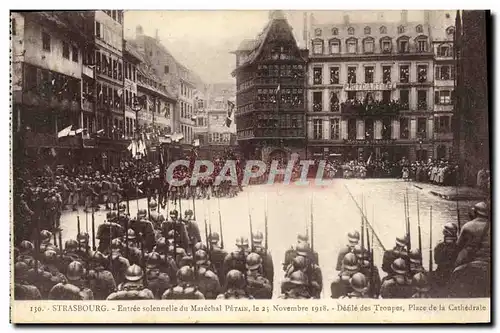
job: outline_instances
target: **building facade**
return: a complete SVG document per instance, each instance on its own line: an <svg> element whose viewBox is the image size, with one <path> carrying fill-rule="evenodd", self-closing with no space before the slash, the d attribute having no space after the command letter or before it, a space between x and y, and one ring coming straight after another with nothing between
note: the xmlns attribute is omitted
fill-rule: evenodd
<svg viewBox="0 0 500 333"><path fill-rule="evenodd" d="M268 24L255 40L244 40L235 52L236 58L236 69L232 72L236 79L236 114L237 138L240 149L245 158L268 160L273 159L288 159L293 153L305 157L305 141L306 137L305 124L306 96L305 91L306 77L305 73L307 53L300 50L292 33L292 29L281 11L270 11Z"/></svg>
<svg viewBox="0 0 500 333"><path fill-rule="evenodd" d="M306 35L309 40L307 131L307 156L341 156L346 160L377 158L399 161L404 157L411 160L425 160L436 157L450 158L450 148L452 144L451 130L446 128L446 121L441 115L449 117L451 111L446 103L446 82L442 81L443 87L435 88L435 53L438 44L433 42L433 34L438 30L442 36L449 27L437 14L430 11L401 11L400 20L390 22L382 18L377 22L351 22L349 15L344 15L343 21L317 24L311 16ZM442 132L435 133L436 117L442 126ZM434 89L441 90L438 104ZM435 117L435 111L440 115Z"/></svg>

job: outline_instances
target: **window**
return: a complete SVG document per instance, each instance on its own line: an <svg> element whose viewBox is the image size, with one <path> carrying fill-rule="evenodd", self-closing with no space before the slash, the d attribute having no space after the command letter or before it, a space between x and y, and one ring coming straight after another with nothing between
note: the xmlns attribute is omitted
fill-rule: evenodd
<svg viewBox="0 0 500 333"><path fill-rule="evenodd" d="M405 27L403 26L399 26L398 29L398 33L401 34L405 32Z"/></svg>
<svg viewBox="0 0 500 333"><path fill-rule="evenodd" d="M339 140L340 138L340 120L337 118L332 118L334 119L330 119L330 127L331 125L330 138L332 140Z"/></svg>
<svg viewBox="0 0 500 333"><path fill-rule="evenodd" d="M416 33L423 33L423 29L422 25L417 25L416 29Z"/></svg>
<svg viewBox="0 0 500 333"><path fill-rule="evenodd" d="M62 54L64 58L69 59L70 50L69 45L67 42L63 42L63 45Z"/></svg>
<svg viewBox="0 0 500 333"><path fill-rule="evenodd" d="M349 27L348 30L348 34L350 35L354 35L355 30L354 29L353 27Z"/></svg>
<svg viewBox="0 0 500 333"><path fill-rule="evenodd" d="M165 65L164 68L164 73L167 74L169 73L169 66Z"/></svg>
<svg viewBox="0 0 500 333"><path fill-rule="evenodd" d="M16 19L14 18L11 20L12 24L11 28L12 30L12 35L14 35L15 37L16 33Z"/></svg>
<svg viewBox="0 0 500 333"><path fill-rule="evenodd" d="M408 53L409 51L409 43L408 39L400 39L398 45L400 54L401 53Z"/></svg>
<svg viewBox="0 0 500 333"><path fill-rule="evenodd" d="M101 36L101 26L100 22L96 21L95 26L95 35L96 37L101 38L102 34Z"/></svg>
<svg viewBox="0 0 500 333"><path fill-rule="evenodd" d="M420 110L427 110L427 91L425 90L418 90L417 93L417 109Z"/></svg>
<svg viewBox="0 0 500 333"><path fill-rule="evenodd" d="M313 92L313 111L318 112L322 111L323 107L322 106L322 92Z"/></svg>
<svg viewBox="0 0 500 333"><path fill-rule="evenodd" d="M323 137L323 123L322 119L314 119L313 122L313 139L317 140L321 140Z"/></svg>
<svg viewBox="0 0 500 333"><path fill-rule="evenodd" d="M339 100L336 92L332 91L330 93L330 111L333 112L339 112L340 110Z"/></svg>
<svg viewBox="0 0 500 333"><path fill-rule="evenodd" d="M452 65L445 65L441 66L436 66L435 75L436 80L450 80L454 79L454 66Z"/></svg>
<svg viewBox="0 0 500 333"><path fill-rule="evenodd" d="M319 37L323 34L322 33L321 29L317 28L316 30L315 28L315 36Z"/></svg>
<svg viewBox="0 0 500 333"><path fill-rule="evenodd" d="M364 28L364 34L368 35L371 34L371 28L367 26L367 27Z"/></svg>
<svg viewBox="0 0 500 333"><path fill-rule="evenodd" d="M400 121L400 133L401 139L409 139L409 133L410 135L409 127L409 123L408 118L401 118Z"/></svg>
<svg viewBox="0 0 500 333"><path fill-rule="evenodd" d="M356 83L356 67L348 67L348 82L349 84L354 83Z"/></svg>
<svg viewBox="0 0 500 333"><path fill-rule="evenodd" d="M383 73L383 82L384 84L392 82L391 81L391 66L384 66L382 67Z"/></svg>
<svg viewBox="0 0 500 333"><path fill-rule="evenodd" d="M356 91L350 91L346 92L348 93L348 100L355 100L356 98Z"/></svg>
<svg viewBox="0 0 500 333"><path fill-rule="evenodd" d="M381 42L381 47L382 53L391 53L392 49L392 43L391 39L386 37L387 38L382 39Z"/></svg>
<svg viewBox="0 0 500 333"><path fill-rule="evenodd" d="M317 67L313 69L313 84L322 84L322 67Z"/></svg>
<svg viewBox="0 0 500 333"><path fill-rule="evenodd" d="M427 52L427 40L425 39L418 39L417 42L417 51L420 52Z"/></svg>
<svg viewBox="0 0 500 333"><path fill-rule="evenodd" d="M444 133L450 132L451 131L451 127L450 124L451 124L449 116L440 116L442 117L438 117L437 125L436 128L437 132Z"/></svg>
<svg viewBox="0 0 500 333"><path fill-rule="evenodd" d="M384 118L382 121L382 138L383 140L387 140L391 139L392 135L392 127L391 120L388 118Z"/></svg>
<svg viewBox="0 0 500 333"><path fill-rule="evenodd" d="M408 110L409 108L409 90L405 89L404 90L400 90L400 96L399 101L402 106L402 108Z"/></svg>
<svg viewBox="0 0 500 333"><path fill-rule="evenodd" d="M42 44L43 50L48 51L52 50L51 49L50 44L50 35L48 33L44 32L42 32Z"/></svg>
<svg viewBox="0 0 500 333"><path fill-rule="evenodd" d="M313 43L313 53L316 54L323 54L323 41L321 40L315 40Z"/></svg>
<svg viewBox="0 0 500 333"><path fill-rule="evenodd" d="M385 26L381 26L379 30L380 30L380 34L387 34L387 28Z"/></svg>
<svg viewBox="0 0 500 333"><path fill-rule="evenodd" d="M403 83L409 83L409 66L407 65L403 65L401 66L400 67L400 82Z"/></svg>
<svg viewBox="0 0 500 333"><path fill-rule="evenodd" d="M385 103L387 103L391 101L391 91L389 90L383 90L382 93L382 101Z"/></svg>
<svg viewBox="0 0 500 333"><path fill-rule="evenodd" d="M356 136L357 132L356 119L350 118L349 117L347 124L348 136L348 140L355 140L357 135Z"/></svg>
<svg viewBox="0 0 500 333"><path fill-rule="evenodd" d="M428 65L418 65L417 68L417 79L419 83L423 83L427 82Z"/></svg>
<svg viewBox="0 0 500 333"><path fill-rule="evenodd" d="M374 137L374 120L369 118L365 120L365 139L368 140L373 139Z"/></svg>
<svg viewBox="0 0 500 333"><path fill-rule="evenodd" d="M355 54L357 51L357 40L355 39L349 39L347 42L347 52L353 54Z"/></svg>
<svg viewBox="0 0 500 333"><path fill-rule="evenodd" d="M444 57L448 57L452 55L451 50L450 52L450 47L447 45L443 45L438 47L438 56Z"/></svg>
<svg viewBox="0 0 500 333"><path fill-rule="evenodd" d="M365 69L365 83L373 83L374 81L374 67L372 66L366 66Z"/></svg>
<svg viewBox="0 0 500 333"><path fill-rule="evenodd" d="M443 90L439 91L435 91L435 104L443 104L447 105L451 104L452 100L451 99L451 92L447 90Z"/></svg>
<svg viewBox="0 0 500 333"><path fill-rule="evenodd" d="M364 52L367 53L373 53L374 51L374 40L371 38L366 38L364 42Z"/></svg>
<svg viewBox="0 0 500 333"><path fill-rule="evenodd" d="M418 137L423 139L424 137L425 139L426 135L427 119L424 117L421 117L417 118L417 129Z"/></svg>
<svg viewBox="0 0 500 333"><path fill-rule="evenodd" d="M340 40L336 39L332 39L334 40L330 40L330 53L333 54L339 54L340 52Z"/></svg>
<svg viewBox="0 0 500 333"><path fill-rule="evenodd" d="M77 62L78 64L78 48L76 46L72 46L72 60L73 62Z"/></svg>
<svg viewBox="0 0 500 333"><path fill-rule="evenodd" d="M330 70L330 84L339 84L339 67L331 67Z"/></svg>
<svg viewBox="0 0 500 333"><path fill-rule="evenodd" d="M338 29L337 28L333 28L332 31L332 35L338 35Z"/></svg>

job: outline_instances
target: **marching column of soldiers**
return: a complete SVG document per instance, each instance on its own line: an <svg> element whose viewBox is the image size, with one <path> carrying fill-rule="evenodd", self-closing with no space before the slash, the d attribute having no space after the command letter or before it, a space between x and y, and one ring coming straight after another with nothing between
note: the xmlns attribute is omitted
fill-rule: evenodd
<svg viewBox="0 0 500 333"><path fill-rule="evenodd" d="M48 299L53 300L217 299L272 299L275 268L268 244L267 213L265 219L265 230L253 232L250 215L250 242L246 236L237 237L234 251L225 251L222 223L219 207L219 233L212 231L205 218L205 234L202 238L193 210L188 209L181 215L181 199L166 219L158 210L156 199L148 197L148 209L139 209L135 217L131 217L128 203L118 203L117 211L109 211L104 222L95 230L94 210L91 217L92 233L81 231L79 216L76 221L78 229L75 239L67 239L63 248L60 234L38 227L34 238L22 240L15 249L14 291L15 299L22 300ZM348 234L348 244L340 250L335 267L338 272L330 286L330 298L424 298L447 297L489 297L490 251L489 205L481 201L471 209L469 222L462 226L451 221L443 226L443 240L433 249L429 249L429 267L424 269L419 218L419 246L412 248L409 230L404 237L398 237L393 249L385 250L362 210L361 232L353 231ZM286 251L282 265L283 276L279 292L279 299L320 299L323 291L323 278L318 255L314 248L313 215L311 210L311 227L297 236L297 244ZM381 268L387 275L381 279L379 270L374 261L375 236L384 252ZM432 212L430 224L432 229Z"/></svg>

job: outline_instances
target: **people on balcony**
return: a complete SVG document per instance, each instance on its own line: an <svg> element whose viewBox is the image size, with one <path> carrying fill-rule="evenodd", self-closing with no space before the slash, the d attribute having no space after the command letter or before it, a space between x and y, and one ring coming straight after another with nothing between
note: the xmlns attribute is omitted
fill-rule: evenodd
<svg viewBox="0 0 500 333"><path fill-rule="evenodd" d="M341 113L362 113L366 114L389 113L397 113L401 110L404 110L405 105L401 103L397 100L388 101L378 100L374 100L372 96L371 98L368 98L363 102L357 99L351 99L341 104Z"/></svg>

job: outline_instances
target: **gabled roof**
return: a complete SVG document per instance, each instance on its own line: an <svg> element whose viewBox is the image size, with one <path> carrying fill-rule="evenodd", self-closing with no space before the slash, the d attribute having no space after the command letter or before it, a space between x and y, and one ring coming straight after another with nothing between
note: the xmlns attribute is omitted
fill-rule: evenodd
<svg viewBox="0 0 500 333"><path fill-rule="evenodd" d="M251 51L255 49L257 42L258 44L257 40L253 39L244 39L240 44L237 49L234 53L238 52Z"/></svg>
<svg viewBox="0 0 500 333"><path fill-rule="evenodd" d="M137 59L141 62L145 62L144 58L143 57L140 52L136 49L135 45L134 45L129 41L125 41L125 52L129 53L129 54Z"/></svg>

